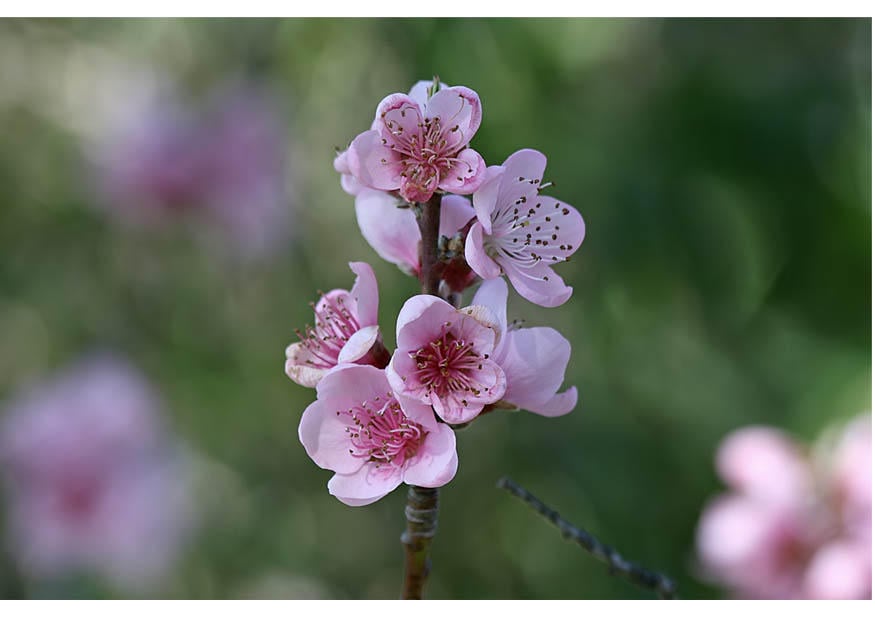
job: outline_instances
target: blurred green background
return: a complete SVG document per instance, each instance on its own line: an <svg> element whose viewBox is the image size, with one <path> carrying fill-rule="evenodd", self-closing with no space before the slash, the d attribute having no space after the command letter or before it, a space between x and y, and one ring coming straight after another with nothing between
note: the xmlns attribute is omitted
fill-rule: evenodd
<svg viewBox="0 0 875 620"><path fill-rule="evenodd" d="M517 501L494 487L500 475L510 475L575 522L641 563L677 578L682 598L722 596L699 579L694 556L694 529L703 504L721 488L713 471L713 450L723 435L742 424L763 423L784 427L804 440L869 408L871 396L871 20L289 19L281 20L0 20L0 399L97 347L126 353L158 386L173 410L172 426L206 460L202 526L161 597L398 597L401 576L404 490L365 508L348 508L326 493L327 473L310 462L297 438L297 421L314 394L283 375L284 348L312 317L308 304L318 290L352 285L347 261L364 260L374 265L380 284L382 326L391 347L395 314L417 284L377 256L358 234L351 197L343 193L331 162L335 151L369 126L379 99L437 74L450 85L465 85L479 92L485 115L473 145L491 164L526 146L546 153L554 195L582 210L588 237L571 262L559 269L576 293L561 309L541 309L512 294L510 316L559 329L573 344L567 381L581 393L578 410L554 421L523 412L494 414L459 434L460 472L443 492L428 595L433 598L646 598L651 596L616 578ZM100 75L125 64L164 73L196 94L232 74L259 79L280 96L287 149L291 241L265 260L240 262L217 256L185 235L125 228L93 207L84 137L98 119L89 96L112 100L111 84ZM38 596L5 554L0 559L0 597ZM119 596L100 587L78 591L80 596Z"/></svg>

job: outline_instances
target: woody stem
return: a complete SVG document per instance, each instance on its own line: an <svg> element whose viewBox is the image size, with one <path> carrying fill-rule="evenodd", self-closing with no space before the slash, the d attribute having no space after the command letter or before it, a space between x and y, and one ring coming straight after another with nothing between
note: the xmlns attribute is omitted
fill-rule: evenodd
<svg viewBox="0 0 875 620"><path fill-rule="evenodd" d="M429 548L436 533L439 502L438 489L411 485L408 490L407 501L405 509L406 529L400 538L405 551L404 573L401 599L422 599L425 586L430 569ZM439 269L438 246L441 196L435 194L428 202L420 203L418 222L421 234L420 261L420 279L422 294L439 295L440 274Z"/></svg>

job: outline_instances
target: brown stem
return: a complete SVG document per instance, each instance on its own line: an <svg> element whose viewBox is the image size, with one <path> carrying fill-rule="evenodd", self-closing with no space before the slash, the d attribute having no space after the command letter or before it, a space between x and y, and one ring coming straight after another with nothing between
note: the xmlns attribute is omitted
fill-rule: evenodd
<svg viewBox="0 0 875 620"><path fill-rule="evenodd" d="M400 539L405 549L405 563L401 599L422 599L425 586L430 569L429 548L436 533L439 503L439 491L435 488L428 488L411 485L408 490L407 503L405 508L406 528ZM420 264L420 278L423 294L439 295L440 265L438 254L438 245L441 196L436 194L428 202L419 204L419 214L418 223L421 231Z"/></svg>

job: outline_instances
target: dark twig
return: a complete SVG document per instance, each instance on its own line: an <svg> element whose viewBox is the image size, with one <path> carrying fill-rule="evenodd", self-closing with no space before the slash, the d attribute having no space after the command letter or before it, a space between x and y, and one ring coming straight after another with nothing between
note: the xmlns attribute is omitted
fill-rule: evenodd
<svg viewBox="0 0 875 620"><path fill-rule="evenodd" d="M636 585L655 592L662 598L667 599L676 598L676 585L673 580L659 573L651 571L625 559L612 547L601 542L590 533L567 522L558 513L511 479L504 477L498 481L498 487L504 489L522 500L559 529L563 538L571 539L600 561L608 565L611 573L620 575Z"/></svg>

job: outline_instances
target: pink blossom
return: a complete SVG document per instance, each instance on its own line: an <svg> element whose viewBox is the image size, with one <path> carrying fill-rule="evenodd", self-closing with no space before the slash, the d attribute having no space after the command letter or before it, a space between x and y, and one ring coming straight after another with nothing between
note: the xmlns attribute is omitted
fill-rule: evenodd
<svg viewBox="0 0 875 620"><path fill-rule="evenodd" d="M419 275L421 234L414 214L410 208L399 208L399 199L385 192L363 188L356 197L355 202L356 215L360 229L364 237L380 257L395 264L405 273ZM474 217L474 212L469 199L456 195L445 195L441 202L440 235L451 238L464 229Z"/></svg>
<svg viewBox="0 0 875 620"><path fill-rule="evenodd" d="M388 359L388 353L383 346L378 325L378 290L375 274L369 264L362 262L352 262L348 264L357 277L351 291L336 289L324 294L313 308L315 315L314 326L297 333L301 341L289 345L286 349L285 373L295 382L306 387L315 387L327 372L339 364L344 362L385 366Z"/></svg>
<svg viewBox="0 0 875 620"><path fill-rule="evenodd" d="M795 442L778 430L764 427L748 427L732 433L722 442L717 455L717 470L731 490L709 503L703 513L697 533L697 545L702 566L708 577L725 585L738 596L749 598L869 598L871 594L871 439L868 419L861 419L848 426L837 443L827 438L820 442L814 456L807 456ZM863 489L868 476L869 488Z"/></svg>
<svg viewBox="0 0 875 620"><path fill-rule="evenodd" d="M244 257L259 257L274 249L287 233L291 215L286 194L286 152L281 124L273 103L266 94L251 86L222 86L208 96L204 105L197 109L181 101L179 93L172 92L146 101L128 101L131 119L113 131L97 156L102 198L111 212L127 222L152 225L187 223L200 235L228 246Z"/></svg>
<svg viewBox="0 0 875 620"><path fill-rule="evenodd" d="M392 392L384 370L369 366L344 364L327 373L317 387L317 400L305 410L299 428L299 437L308 454L318 466L335 472L328 485L329 492L347 505L360 506L375 502L403 483L433 488L446 484L454 477L458 465L455 436L449 427L436 421L430 407Z"/></svg>
<svg viewBox="0 0 875 620"><path fill-rule="evenodd" d="M472 301L472 305L487 308L497 321L499 332L499 341L492 357L505 373L506 389L501 400L518 408L549 417L556 417L569 413L576 406L578 396L576 386L559 393L570 358L571 349L569 341L554 329L547 327L508 329L507 312L508 287L502 279L493 279L482 283Z"/></svg>
<svg viewBox="0 0 875 620"><path fill-rule="evenodd" d="M443 87L431 96L427 95L430 82L418 82L407 95L397 93L385 97L377 108L375 120L371 129L357 136L350 146L348 154L340 163L339 171L348 170L361 185L377 190L398 191L405 200L412 202L426 202L438 190L459 194L471 194L479 185L486 169L481 155L467 146L479 127L481 119L481 105L477 93L463 86Z"/></svg>
<svg viewBox="0 0 875 620"><path fill-rule="evenodd" d="M539 195L547 158L537 150L525 149L512 154L501 166L492 166L487 170L484 181L472 198L478 221L471 227L466 241L465 254L470 267L483 279L494 279L504 273L520 295L538 305L553 307L563 304L571 296L572 290L555 272L550 265L567 260L580 246L585 236L585 224L577 209L551 197Z"/></svg>
<svg viewBox="0 0 875 620"><path fill-rule="evenodd" d="M160 405L144 378L120 359L106 357L87 361L16 399L11 405L0 428L0 463L8 494L8 527L12 549L22 571L32 578L49 578L73 571L92 571L126 590L148 588L169 570L191 525L187 463L159 423Z"/></svg>
<svg viewBox="0 0 875 620"><path fill-rule="evenodd" d="M459 310L439 297L428 295L417 295L407 300L399 314L397 322L397 348L387 368L387 374L395 392L432 406L439 417L449 423L462 423L470 421L480 413L485 405L498 401L504 394L506 385L504 372L492 357L498 344L499 328L495 317L484 307L472 306Z"/></svg>

